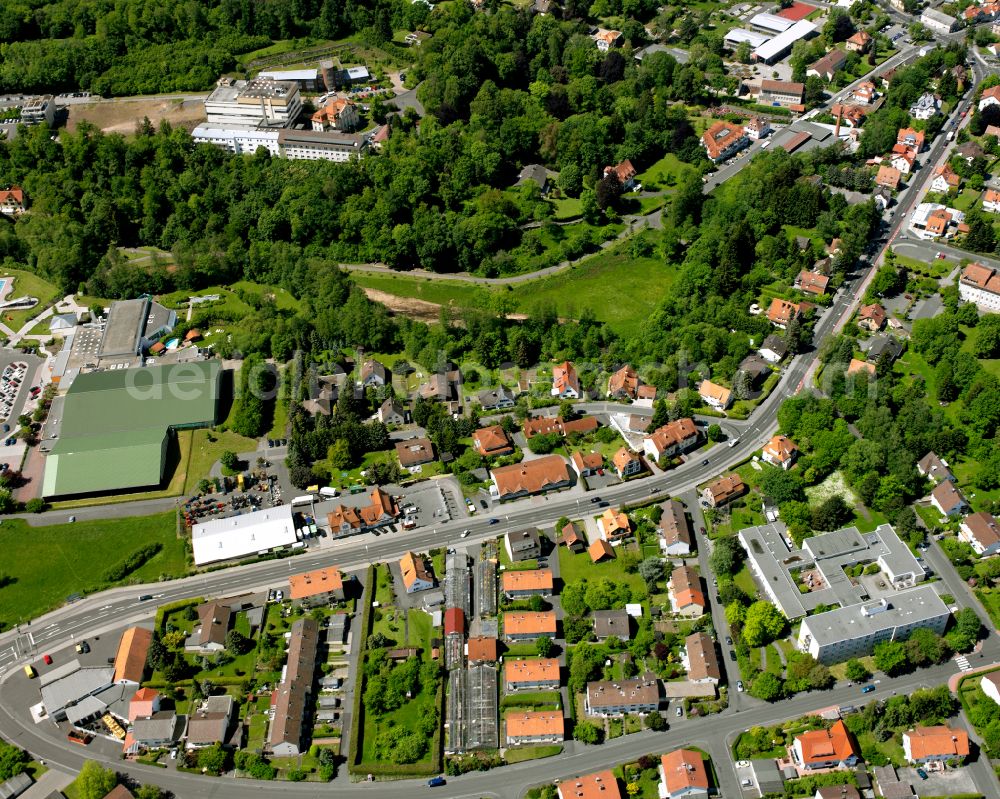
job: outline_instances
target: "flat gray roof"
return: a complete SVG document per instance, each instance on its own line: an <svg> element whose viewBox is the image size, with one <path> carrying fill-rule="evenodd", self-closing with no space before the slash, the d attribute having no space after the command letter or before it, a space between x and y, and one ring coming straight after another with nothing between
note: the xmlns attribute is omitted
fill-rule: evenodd
<svg viewBox="0 0 1000 799"><path fill-rule="evenodd" d="M802 564L802 553L794 553L785 540L787 528L781 521L770 524L747 528L739 531L738 536L741 544L748 554L751 560L758 579L767 585L769 595L786 617L793 619L806 615L806 611L796 584L792 580L788 568Z"/></svg>
<svg viewBox="0 0 1000 799"><path fill-rule="evenodd" d="M110 668L78 668L72 672L41 687L42 703L49 714L53 715L63 711L66 707L107 687L112 683L114 670Z"/></svg>
<svg viewBox="0 0 1000 799"><path fill-rule="evenodd" d="M774 523L739 531L739 540L749 556L755 577L767 586L766 593L789 619L802 617L821 604L848 606L867 601L870 597L867 586L848 577L845 568L864 563L878 563L891 582L912 575L915 581L922 579L925 572L905 543L900 540L891 525L885 524L870 533L863 534L853 527L816 535L805 540L801 549L792 549L784 523ZM791 574L792 570L815 567L824 579L820 586L803 595Z"/></svg>
<svg viewBox="0 0 1000 799"><path fill-rule="evenodd" d="M143 297L138 299L113 302L110 308L98 355L102 358L123 355L134 355L138 351L140 338L149 300Z"/></svg>
<svg viewBox="0 0 1000 799"><path fill-rule="evenodd" d="M925 585L899 592L888 599L888 607L880 612L866 614L864 610L878 603L865 603L837 609L806 618L802 623L814 640L821 646L854 639L899 626L931 621L949 614L949 610L941 599L933 585Z"/></svg>
<svg viewBox="0 0 1000 799"><path fill-rule="evenodd" d="M813 23L803 19L793 25L757 48L753 53L756 58L766 61L776 57L786 49L790 49L795 42L808 36L815 32L816 27Z"/></svg>

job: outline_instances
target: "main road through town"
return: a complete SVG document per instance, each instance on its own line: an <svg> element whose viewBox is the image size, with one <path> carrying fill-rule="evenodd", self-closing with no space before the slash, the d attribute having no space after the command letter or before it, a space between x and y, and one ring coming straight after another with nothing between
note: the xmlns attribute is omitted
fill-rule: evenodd
<svg viewBox="0 0 1000 799"><path fill-rule="evenodd" d="M226 569L159 584L113 589L68 605L0 637L0 669L5 672L0 691L0 729L4 736L38 757L71 771L79 768L87 755L13 708L22 704L3 700L4 692L24 689L8 678L19 673L13 666L30 657L127 624L148 619L154 605L197 596L222 596L268 586L285 585L289 574L333 563L348 570L399 557L407 549L421 550L459 542L463 528L471 531L465 542L485 539L527 525L550 526L562 515L578 517L591 503L581 492L566 492L549 497L525 500L495 509L499 524L490 525L487 519L458 520L411 532L376 536L367 534L342 540L318 553ZM695 722L682 721L675 732L634 734L593 749L579 749L573 742L558 760L519 764L490 773L453 778L438 794L454 799L467 796L517 796L530 786L684 743L702 744L717 757L724 757L723 740L734 730L753 724L772 722L824 705L840 703L856 698L856 692L839 689L819 696L807 696L776 706L755 707L740 713L731 711ZM814 352L797 356L789 362L776 389L753 413L736 446L718 445L666 474L602 490L602 497L617 505L662 499L685 492L749 457L772 434L781 400L800 391L816 357ZM182 799L208 797L241 799L252 784L242 780L213 779L112 760L107 764L126 771L138 780L155 782ZM870 267L864 262L815 323L816 343L846 322L858 301L851 288L863 285ZM342 779L322 791L349 794L377 791L379 796L402 795L415 789L414 783L351 784ZM954 669L935 677L929 670L898 684L897 690L907 690L919 683L944 681ZM269 783L268 792L287 794L316 792L316 785ZM739 795L732 768L721 764L718 773L728 796ZM139 595L153 594L151 601L140 601Z"/></svg>
<svg viewBox="0 0 1000 799"><path fill-rule="evenodd" d="M500 523L492 526L486 518L457 520L405 533L356 536L339 541L317 553L210 572L160 584L112 589L65 606L0 637L0 700L8 690L17 690L9 680L17 664L48 650L134 622L148 620L154 605L199 596L223 596L286 583L289 574L332 564L348 570L400 557L405 550L423 550L459 542L464 529L471 531L464 543L482 540L525 526L549 527L561 516L578 517L589 505L589 499L577 489L548 497L524 500L498 508L493 515ZM773 723L823 707L859 702L858 688L839 687L821 694L805 694L775 705L758 705L739 711L731 710L693 722L686 719L665 733L644 732L616 739L594 749L567 742L567 752L557 759L521 763L492 772L455 777L434 794L449 799L486 796L517 797L529 786L589 771L684 744L701 745L720 759L726 756L725 744L736 732L753 725ZM817 362L815 351L795 356L784 369L780 383L741 429L739 443L732 447L722 443L665 474L604 489L601 497L616 505L655 501L686 492L752 456L774 431L778 409L783 399L806 388ZM245 792L264 788L246 780L213 779L119 761L107 763L139 780L156 783L182 799L243 799ZM0 732L6 738L53 765L76 771L87 755L13 709L17 703L0 701ZM843 327L856 307L871 275L871 262L865 257L815 323L814 340L817 344ZM416 788L413 782L365 784L340 781L320 789L314 784L268 783L266 791L279 795L306 795L321 791L338 795L405 796ZM943 684L957 669L951 662L885 683L865 699L908 693L920 686ZM876 253L895 238L908 214L898 213L869 251ZM718 772L724 796L740 796L731 765L719 763ZM915 199L932 172L925 167L907 194ZM985 662L999 659L1000 651L994 637L984 647ZM944 149L943 135L932 149L927 165L935 163ZM153 601L139 601L144 594L152 594ZM955 110L958 115L968 104L968 99Z"/></svg>

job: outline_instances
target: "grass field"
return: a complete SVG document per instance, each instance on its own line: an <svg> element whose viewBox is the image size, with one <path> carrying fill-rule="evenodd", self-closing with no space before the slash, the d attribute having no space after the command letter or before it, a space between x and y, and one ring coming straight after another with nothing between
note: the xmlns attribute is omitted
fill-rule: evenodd
<svg viewBox="0 0 1000 799"><path fill-rule="evenodd" d="M12 269L3 269L0 273L0 277L14 277L13 289L7 298L12 299L24 296L31 296L38 299L38 304L30 309L22 310L5 311L2 316L3 323L16 332L30 319L42 312L59 294L58 288L48 281L30 272Z"/></svg>
<svg viewBox="0 0 1000 799"><path fill-rule="evenodd" d="M638 573L628 574L618 559L593 564L587 552L573 553L561 546L558 551L561 577L565 584L585 579L591 581L607 578L617 584L626 584L631 588L633 601L644 599L648 594L644 581Z"/></svg>
<svg viewBox="0 0 1000 799"><path fill-rule="evenodd" d="M632 258L626 246L618 245L558 274L497 289L512 299L515 311L528 313L543 305L553 305L562 318L577 318L584 309L590 309L598 320L606 323L623 335L634 334L667 294L675 276L675 270L654 257ZM351 277L359 286L406 298L414 298L459 308L482 307L489 304L489 289L458 281L355 272Z"/></svg>
<svg viewBox="0 0 1000 799"><path fill-rule="evenodd" d="M238 453L251 451L256 448L256 441L230 431L221 432L213 430L202 429L194 431L188 468L183 490L183 494L193 494L200 480L208 476L211 467L226 450Z"/></svg>
<svg viewBox="0 0 1000 799"><path fill-rule="evenodd" d="M511 764L531 760L550 757L560 754L563 748L562 745L549 745L547 746L533 746L518 748L511 748L507 749L504 757L506 763Z"/></svg>
<svg viewBox="0 0 1000 799"><path fill-rule="evenodd" d="M146 517L96 520L31 528L21 519L5 519L0 527L0 549L3 553L2 572L13 581L0 590L0 627L8 627L39 615L61 605L68 596L103 587L102 573L144 544L160 542L164 549L126 579L127 583L155 581L162 575L180 576L188 572L183 541L176 536L176 514L169 512Z"/></svg>
<svg viewBox="0 0 1000 799"><path fill-rule="evenodd" d="M681 161L672 153L668 153L662 158L653 164L649 168L637 175L636 180L647 190L654 190L654 184L658 188L664 188L675 186L683 174L688 171L695 172L694 167Z"/></svg>
<svg viewBox="0 0 1000 799"><path fill-rule="evenodd" d="M1000 628L1000 593L997 589L983 588L977 588L975 591L976 596L985 608L991 620L996 627Z"/></svg>

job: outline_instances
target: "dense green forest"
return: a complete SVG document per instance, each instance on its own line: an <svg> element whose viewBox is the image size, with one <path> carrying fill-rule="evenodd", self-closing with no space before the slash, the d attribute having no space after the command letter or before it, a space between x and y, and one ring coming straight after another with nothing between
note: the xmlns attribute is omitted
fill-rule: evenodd
<svg viewBox="0 0 1000 799"><path fill-rule="evenodd" d="M389 40L393 29L412 29L424 22L429 10L423 3L412 4L406 0L207 0L0 0L0 84L8 91L52 91L85 89L105 96L208 89L221 73L235 68L237 55L269 45L274 40L311 35L320 39L337 39L360 31L375 44Z"/></svg>

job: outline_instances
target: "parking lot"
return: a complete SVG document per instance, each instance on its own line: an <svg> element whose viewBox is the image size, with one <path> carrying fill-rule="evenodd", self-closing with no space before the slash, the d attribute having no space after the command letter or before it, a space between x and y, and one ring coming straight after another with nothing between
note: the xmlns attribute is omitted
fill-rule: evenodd
<svg viewBox="0 0 1000 799"><path fill-rule="evenodd" d="M910 784L918 796L949 796L974 795L979 793L975 781L969 768L951 769L944 771L925 771L927 778L923 779L918 775L915 768L901 768L896 771L901 782Z"/></svg>

